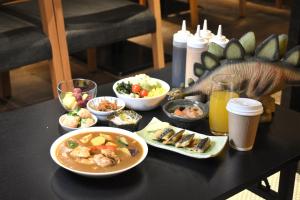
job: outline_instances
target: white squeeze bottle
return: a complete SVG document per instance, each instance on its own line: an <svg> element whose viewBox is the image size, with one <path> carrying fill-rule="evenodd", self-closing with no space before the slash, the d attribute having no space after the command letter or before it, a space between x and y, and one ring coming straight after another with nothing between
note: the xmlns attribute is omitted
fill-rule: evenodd
<svg viewBox="0 0 300 200"><path fill-rule="evenodd" d="M208 31L207 24L207 20L205 19L203 23L203 28L200 32L201 37L203 37L203 38L208 40L209 42L214 36L214 35L209 29Z"/></svg>
<svg viewBox="0 0 300 200"><path fill-rule="evenodd" d="M219 24L218 29L217 35L216 35L209 41L212 42L213 42L224 48L225 48L225 47L229 40L223 35L222 34L222 26L220 25Z"/></svg>
<svg viewBox="0 0 300 200"><path fill-rule="evenodd" d="M186 29L186 22L187 21L183 20L182 25L182 29L174 34L173 37L173 43L172 64L172 87L176 87L177 88L181 86L183 84L184 86L185 80L185 75L186 55L187 41L188 37L190 37L193 35L188 31Z"/></svg>
<svg viewBox="0 0 300 200"><path fill-rule="evenodd" d="M194 64L197 63L201 63L201 54L208 49L208 40L200 36L200 25L198 25L197 28L196 34L188 38L187 43L186 65L185 78L185 86L188 86L189 80L189 79L193 79L195 82L198 78L194 73Z"/></svg>

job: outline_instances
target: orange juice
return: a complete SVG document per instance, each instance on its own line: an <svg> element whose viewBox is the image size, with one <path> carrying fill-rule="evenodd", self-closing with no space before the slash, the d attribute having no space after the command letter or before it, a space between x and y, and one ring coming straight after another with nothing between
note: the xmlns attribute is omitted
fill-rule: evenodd
<svg viewBox="0 0 300 200"><path fill-rule="evenodd" d="M234 98L239 97L238 93L230 91L212 91L211 96L210 94L209 113L209 123L212 134L213 133L217 135L223 135L228 133L228 113L226 109L227 102L232 98Z"/></svg>

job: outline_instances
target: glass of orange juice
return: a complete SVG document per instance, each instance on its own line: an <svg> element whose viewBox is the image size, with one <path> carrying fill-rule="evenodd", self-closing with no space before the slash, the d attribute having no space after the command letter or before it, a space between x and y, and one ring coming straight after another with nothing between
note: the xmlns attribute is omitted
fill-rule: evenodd
<svg viewBox="0 0 300 200"><path fill-rule="evenodd" d="M239 97L237 84L235 82L235 76L231 74L220 74L212 77L212 87L210 96L209 109L209 124L211 132L215 135L227 135L228 133L228 113L226 109L227 102L232 98L234 98Z"/></svg>

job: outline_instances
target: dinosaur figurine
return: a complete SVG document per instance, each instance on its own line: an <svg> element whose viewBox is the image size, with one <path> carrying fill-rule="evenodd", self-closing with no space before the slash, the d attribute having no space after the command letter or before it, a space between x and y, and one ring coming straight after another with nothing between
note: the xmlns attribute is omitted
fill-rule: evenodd
<svg viewBox="0 0 300 200"><path fill-rule="evenodd" d="M287 43L287 35L272 35L265 40L256 47L255 34L252 32L248 32L239 39L231 39L224 48L214 43L210 43L207 51L202 53L201 58L202 64L198 63L194 63L194 73L199 79L193 84L186 88L172 90L169 94L169 99L175 99L198 94L209 95L210 93L213 76L219 74L234 74L236 87L239 86L244 95L248 97L260 100L263 104L265 112L262 118L269 122L272 118L272 114L275 110L275 101L269 96L283 89L288 85L300 84L300 46L296 46L286 53Z"/></svg>

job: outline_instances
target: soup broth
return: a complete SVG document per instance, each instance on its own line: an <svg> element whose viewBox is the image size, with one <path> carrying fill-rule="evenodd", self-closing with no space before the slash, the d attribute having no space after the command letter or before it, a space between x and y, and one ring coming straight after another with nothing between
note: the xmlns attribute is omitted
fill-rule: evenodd
<svg viewBox="0 0 300 200"><path fill-rule="evenodd" d="M64 165L69 168L80 171L96 173L103 172L110 172L120 170L131 166L139 160L143 154L143 150L140 144L135 140L129 137L116 133L96 132L86 133L77 135L69 138L62 142L58 147L56 151L56 155L58 160Z"/></svg>

